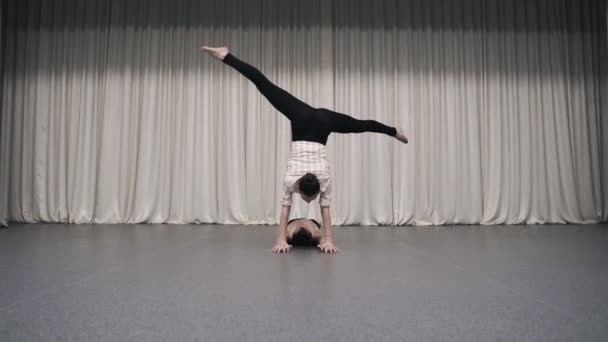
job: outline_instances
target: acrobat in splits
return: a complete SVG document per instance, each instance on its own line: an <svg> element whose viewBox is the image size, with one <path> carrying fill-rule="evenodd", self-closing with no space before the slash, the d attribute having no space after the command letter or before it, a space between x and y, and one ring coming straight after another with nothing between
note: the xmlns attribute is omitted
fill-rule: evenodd
<svg viewBox="0 0 608 342"><path fill-rule="evenodd" d="M227 47L215 48L204 46L201 49L230 66L250 80L275 108L290 120L292 136L291 151L283 181L282 207L278 237L276 245L272 248L272 252L288 252L292 246L287 241L287 233L288 221L294 192L299 193L304 200L309 203L320 194L320 204L324 231L323 238L319 240L318 246L323 252L332 253L341 251L333 244L330 212L331 186L330 168L326 156L326 150L325 146L329 135L333 132L338 133L354 133L373 132L386 134L404 143L409 141L400 129L388 126L374 120L359 120L347 115L323 108L314 108L303 102L271 82L256 68L240 60L230 53Z"/></svg>

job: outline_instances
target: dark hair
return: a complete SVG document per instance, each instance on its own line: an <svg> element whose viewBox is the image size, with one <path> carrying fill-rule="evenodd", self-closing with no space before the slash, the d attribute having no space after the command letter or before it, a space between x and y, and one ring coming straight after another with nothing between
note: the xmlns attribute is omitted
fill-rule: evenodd
<svg viewBox="0 0 608 342"><path fill-rule="evenodd" d="M311 173L307 173L299 179L298 183L299 189L301 194L308 196L314 196L320 192L320 184L318 179L315 175Z"/></svg>
<svg viewBox="0 0 608 342"><path fill-rule="evenodd" d="M318 239L313 238L311 232L303 227L300 227L293 235L291 239L288 243L295 246L315 246L319 243Z"/></svg>

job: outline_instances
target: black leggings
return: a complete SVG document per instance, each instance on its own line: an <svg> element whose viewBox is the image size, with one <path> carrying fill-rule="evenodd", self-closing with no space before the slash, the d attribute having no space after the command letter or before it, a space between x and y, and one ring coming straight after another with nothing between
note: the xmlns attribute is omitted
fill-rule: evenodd
<svg viewBox="0 0 608 342"><path fill-rule="evenodd" d="M257 88L268 100L274 107L291 121L292 141L311 141L326 144L328 136L333 132L340 133L354 133L371 132L382 133L392 136L396 136L396 129L385 125L374 120L358 120L347 115L339 113L323 108L314 108L298 99L286 91L275 85L271 82L256 68L240 60L229 53L222 61L235 69L254 83Z"/></svg>

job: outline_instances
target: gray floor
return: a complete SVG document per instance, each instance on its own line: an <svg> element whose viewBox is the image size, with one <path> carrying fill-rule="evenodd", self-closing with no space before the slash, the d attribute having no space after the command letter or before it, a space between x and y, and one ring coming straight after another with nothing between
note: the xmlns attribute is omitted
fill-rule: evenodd
<svg viewBox="0 0 608 342"><path fill-rule="evenodd" d="M288 254L272 254L270 250L275 239L276 227L262 226L164 225L13 225L0 231L0 341L364 341L608 341L608 231L604 225L573 226L511 226L397 227L336 227L334 240L343 253L327 256L314 249L296 249Z"/></svg>

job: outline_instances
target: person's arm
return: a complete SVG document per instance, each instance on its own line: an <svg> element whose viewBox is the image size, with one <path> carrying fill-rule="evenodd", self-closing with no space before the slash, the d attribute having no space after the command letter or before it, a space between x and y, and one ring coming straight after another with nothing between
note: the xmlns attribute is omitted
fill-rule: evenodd
<svg viewBox="0 0 608 342"><path fill-rule="evenodd" d="M286 234L290 212L290 206L282 206L282 210L281 212L279 230L277 242L282 241L286 241Z"/></svg>
<svg viewBox="0 0 608 342"><path fill-rule="evenodd" d="M286 235L289 216L292 203L293 189L293 178L286 175L283 180L282 191L282 198L281 202L282 208L279 223L279 230L276 244L271 251L275 252L288 252L292 246L286 243Z"/></svg>
<svg viewBox="0 0 608 342"><path fill-rule="evenodd" d="M332 235L332 229L331 220L330 207L326 206L321 206L321 212L323 224L324 233L321 242L318 246L323 252L329 253L340 252L340 250L333 244Z"/></svg>
<svg viewBox="0 0 608 342"><path fill-rule="evenodd" d="M288 252L292 246L292 245L287 244L286 239L286 234L288 222L290 211L291 206L287 206L283 205L281 213L278 236L276 245L273 247L272 252Z"/></svg>
<svg viewBox="0 0 608 342"><path fill-rule="evenodd" d="M332 242L332 228L331 223L330 208L328 207L321 206L321 210L323 229L323 238L322 242Z"/></svg>

